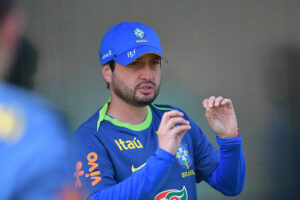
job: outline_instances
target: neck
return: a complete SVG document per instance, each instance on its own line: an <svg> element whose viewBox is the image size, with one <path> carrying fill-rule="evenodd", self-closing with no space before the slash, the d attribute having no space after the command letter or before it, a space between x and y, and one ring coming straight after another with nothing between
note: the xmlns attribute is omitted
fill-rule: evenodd
<svg viewBox="0 0 300 200"><path fill-rule="evenodd" d="M108 106L107 114L117 119L121 122L125 123L129 123L132 125L134 125L142 123L145 119L147 115L147 107L148 106L138 107L131 105L119 98L114 95L111 96L111 101Z"/></svg>

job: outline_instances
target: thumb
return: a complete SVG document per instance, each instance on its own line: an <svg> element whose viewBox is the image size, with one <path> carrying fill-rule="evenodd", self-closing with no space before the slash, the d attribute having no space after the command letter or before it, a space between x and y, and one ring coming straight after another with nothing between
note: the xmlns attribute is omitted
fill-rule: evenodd
<svg viewBox="0 0 300 200"><path fill-rule="evenodd" d="M206 118L211 118L212 117L212 113L213 113L211 109L212 108L206 108L206 113L205 114Z"/></svg>
<svg viewBox="0 0 300 200"><path fill-rule="evenodd" d="M211 126L213 123L213 113L211 109L209 108L207 108L206 111L205 116L207 120L209 125Z"/></svg>

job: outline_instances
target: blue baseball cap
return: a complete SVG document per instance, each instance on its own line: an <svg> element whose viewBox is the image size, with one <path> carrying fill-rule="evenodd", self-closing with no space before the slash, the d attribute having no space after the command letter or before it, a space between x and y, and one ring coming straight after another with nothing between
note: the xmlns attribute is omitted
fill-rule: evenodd
<svg viewBox="0 0 300 200"><path fill-rule="evenodd" d="M151 28L145 25L140 23L128 22L124 22L114 26L107 31L102 40L101 45L99 51L99 55L102 66L109 62L109 61L114 60L118 63L122 65L127 65L139 57L145 54L150 53L156 54L160 56L165 63L169 63L167 59L162 53L161 45L158 37L155 31Z"/></svg>

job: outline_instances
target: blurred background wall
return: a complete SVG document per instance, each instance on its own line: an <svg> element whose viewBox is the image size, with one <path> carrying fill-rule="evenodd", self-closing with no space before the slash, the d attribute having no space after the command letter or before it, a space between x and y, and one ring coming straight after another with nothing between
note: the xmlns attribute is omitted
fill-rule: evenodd
<svg viewBox="0 0 300 200"><path fill-rule="evenodd" d="M211 95L219 95L233 99L243 140L243 147L246 159L247 175L244 191L237 197L225 197L212 189L205 182L197 185L199 199L296 199L299 173L299 151L297 147L299 137L300 101L299 83L300 61L300 1L294 0L156 0L149 1L139 0L112 0L108 1L94 0L23 0L27 16L25 31L26 45L22 45L24 53L21 60L22 66L19 84L28 85L57 104L66 115L74 130L94 113L110 96L101 75L98 51L101 39L107 30L115 24L124 21L137 21L147 24L156 30L160 38L164 52L170 63L162 66L162 85L160 94L155 103L168 104L182 108L199 124L210 140L215 144L215 136L206 123L201 103L203 99Z"/></svg>

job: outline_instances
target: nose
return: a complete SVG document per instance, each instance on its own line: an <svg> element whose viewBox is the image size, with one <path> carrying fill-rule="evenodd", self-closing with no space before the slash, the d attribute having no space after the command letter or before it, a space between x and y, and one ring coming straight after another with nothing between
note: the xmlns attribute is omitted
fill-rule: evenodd
<svg viewBox="0 0 300 200"><path fill-rule="evenodd" d="M153 76L154 74L153 70L150 65L151 64L147 63L142 67L141 79L144 80L153 80Z"/></svg>

